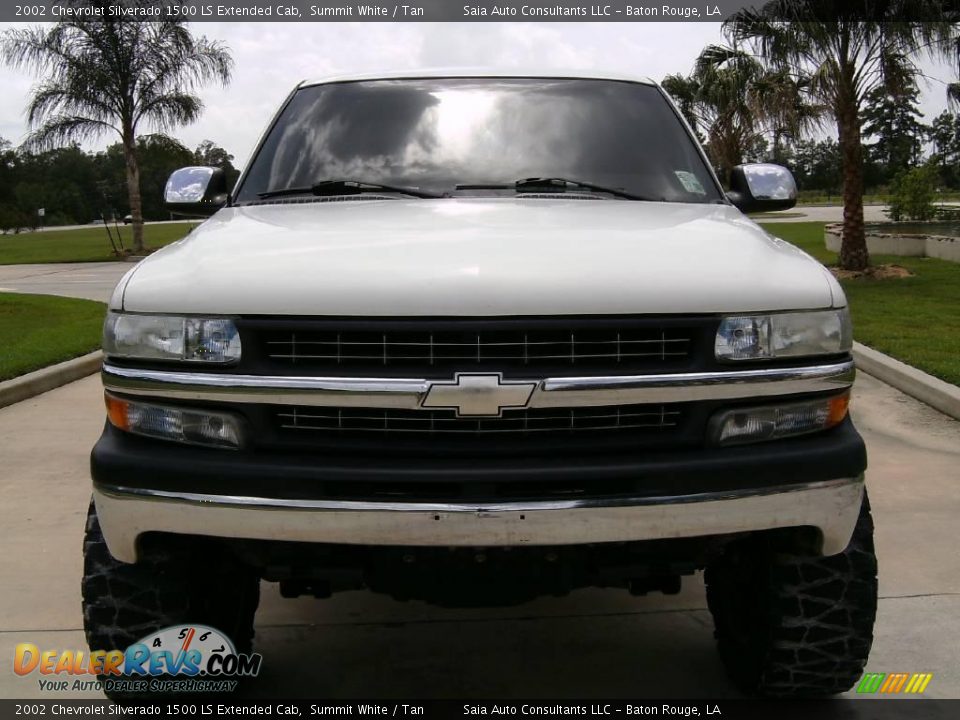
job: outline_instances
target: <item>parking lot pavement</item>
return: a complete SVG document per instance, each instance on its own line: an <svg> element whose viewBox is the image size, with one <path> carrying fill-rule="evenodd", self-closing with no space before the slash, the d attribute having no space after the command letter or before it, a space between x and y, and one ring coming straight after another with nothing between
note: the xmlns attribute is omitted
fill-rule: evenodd
<svg viewBox="0 0 960 720"><path fill-rule="evenodd" d="M807 222L814 221L831 223L843 221L843 207L838 205L825 206L799 205L782 213L774 212L766 213L756 218L758 222L766 223L773 222ZM889 221L889 217L885 214L886 206L880 205L865 205L864 210L864 221L869 222L884 222Z"/></svg>
<svg viewBox="0 0 960 720"><path fill-rule="evenodd" d="M564 598L548 598L513 608L482 610L443 610L412 602L404 604L363 592L344 593L329 600L281 600L275 585L265 585L258 621L257 649L264 654L263 672L245 694L262 697L573 697L731 697L715 653L700 578L686 580L680 596L633 598L623 591L581 591ZM869 672L933 672L926 696L960 698L960 650L960 553L956 552L957 519L960 515L960 424L861 373L854 390L854 415L870 449L869 485L877 528L881 597L875 642ZM80 610L81 539L89 493L87 455L101 429L103 413L99 379L90 377L0 411L0 472L2 547L0 574L0 698L96 696L92 693L50 693L39 690L37 676L19 677L12 672L13 649L18 642L32 642L43 648L84 649Z"/></svg>
<svg viewBox="0 0 960 720"><path fill-rule="evenodd" d="M46 294L95 300L107 302L112 291L122 276L134 266L126 262L93 262L87 263L27 264L19 265L0 265L0 292L18 292L36 294Z"/></svg>
<svg viewBox="0 0 960 720"><path fill-rule="evenodd" d="M103 227L103 223L99 221L79 225L53 226L38 228L37 231L44 232L84 229L88 229L92 227ZM184 219L177 219L161 221L145 221L143 225L158 225L182 223ZM123 226L125 223L118 220L119 225ZM110 222L110 228L114 227L114 223Z"/></svg>

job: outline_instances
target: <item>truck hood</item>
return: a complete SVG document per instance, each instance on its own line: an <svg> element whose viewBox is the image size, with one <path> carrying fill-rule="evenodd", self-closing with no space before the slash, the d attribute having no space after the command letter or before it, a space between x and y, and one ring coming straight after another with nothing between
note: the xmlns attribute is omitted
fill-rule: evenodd
<svg viewBox="0 0 960 720"><path fill-rule="evenodd" d="M185 238L140 262L112 301L127 311L214 314L271 314L343 316L461 316L719 313L828 307L843 303L842 294L823 267L802 251L771 236L730 206L589 199L512 198L419 200L376 199L224 208Z"/></svg>

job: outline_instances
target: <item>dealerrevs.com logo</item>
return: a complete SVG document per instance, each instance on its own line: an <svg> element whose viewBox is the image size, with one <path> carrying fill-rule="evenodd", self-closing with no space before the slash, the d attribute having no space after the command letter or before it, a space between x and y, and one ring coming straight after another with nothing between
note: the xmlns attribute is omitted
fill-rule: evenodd
<svg viewBox="0 0 960 720"><path fill-rule="evenodd" d="M261 654L238 654L232 641L215 628L201 625L178 625L168 627L147 636L123 650L41 650L34 643L20 643L15 647L14 671L17 675L26 676L37 673L40 690L55 691L103 689L112 692L127 693L194 692L228 692L234 690L240 677L254 677L259 674L262 662Z"/></svg>

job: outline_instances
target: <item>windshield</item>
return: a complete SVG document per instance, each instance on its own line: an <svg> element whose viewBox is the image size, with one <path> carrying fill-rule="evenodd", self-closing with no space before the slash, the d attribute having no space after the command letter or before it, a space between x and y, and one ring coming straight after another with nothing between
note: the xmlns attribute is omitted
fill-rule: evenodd
<svg viewBox="0 0 960 720"><path fill-rule="evenodd" d="M287 189L308 188L325 181L361 181L455 196L514 194L516 182L529 178L563 178L621 191L629 195L660 201L705 203L722 199L699 152L668 103L654 86L618 81L544 78L430 78L347 82L303 87L294 94L263 142L235 199L239 203L257 201L259 196ZM542 192L592 192L581 187L558 185Z"/></svg>

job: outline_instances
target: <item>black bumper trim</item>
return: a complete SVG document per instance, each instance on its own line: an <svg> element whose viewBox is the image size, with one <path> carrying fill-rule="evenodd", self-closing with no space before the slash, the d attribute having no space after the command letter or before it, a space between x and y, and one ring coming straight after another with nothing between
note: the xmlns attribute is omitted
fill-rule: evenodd
<svg viewBox="0 0 960 720"><path fill-rule="evenodd" d="M91 472L95 487L113 486L215 495L267 496L282 499L380 499L392 493L394 499L496 501L527 498L546 499L557 497L628 494L634 497L724 492L796 483L807 483L862 475L867 464L864 442L848 418L840 426L824 433L785 440L734 447L652 451L646 449L580 457L541 455L514 457L425 457L418 459L369 452L361 454L278 454L246 451L234 452L178 445L128 435L108 425L91 453ZM406 494L414 486L417 495Z"/></svg>

